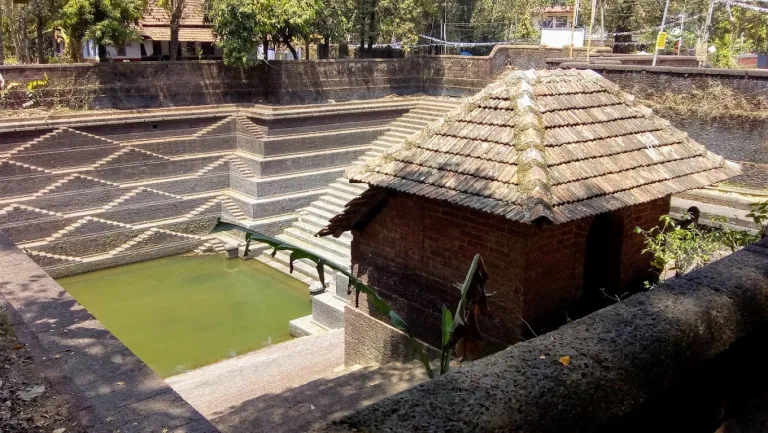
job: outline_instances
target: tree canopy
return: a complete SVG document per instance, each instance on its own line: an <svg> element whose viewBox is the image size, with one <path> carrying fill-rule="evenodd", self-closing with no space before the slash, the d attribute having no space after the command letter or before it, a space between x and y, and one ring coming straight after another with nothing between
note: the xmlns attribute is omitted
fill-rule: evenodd
<svg viewBox="0 0 768 433"><path fill-rule="evenodd" d="M544 8L551 6L574 6L574 0L274 0L204 0L206 15L228 64L243 65L255 62L257 48L266 42L285 46L296 55L295 44L300 40L306 45L321 38L325 44L356 44L363 57L377 44L400 43L406 50L426 41L420 35L460 42L537 41ZM69 40L71 58L79 60L82 41L91 39L102 47L109 44L118 45L137 37L135 25L146 10L148 0L28 0L24 2L0 0L1 43L6 54L21 62L43 62L51 51L51 43L43 43L57 25L62 29L56 34ZM668 52L678 39L688 51L706 35L717 50L711 59L717 67L733 65L734 55L744 51L768 52L768 13L754 0L716 1L711 27L704 29L710 0L670 0L667 28L670 32ZM630 52L645 49L650 52L659 31L665 0L598 0L593 32L608 34L615 51ZM178 28L187 0L151 0L166 11L171 29L171 45L178 45ZM581 0L578 27L589 27L591 0ZM172 57L179 50L171 49Z"/></svg>
<svg viewBox="0 0 768 433"><path fill-rule="evenodd" d="M138 35L134 25L138 23L147 7L147 0L69 0L61 11L61 16L59 23L70 39L70 54L74 60L79 60L81 52L82 41L88 39L93 40L100 48L100 57L103 57L103 50L106 45L120 45L131 39L136 39Z"/></svg>
<svg viewBox="0 0 768 433"><path fill-rule="evenodd" d="M294 55L293 40L295 36L308 36L315 24L318 11L321 6L320 0L205 0L206 17L218 39L218 43L222 50L225 63L236 65L246 65L255 61L254 55L258 46L268 39L286 44Z"/></svg>

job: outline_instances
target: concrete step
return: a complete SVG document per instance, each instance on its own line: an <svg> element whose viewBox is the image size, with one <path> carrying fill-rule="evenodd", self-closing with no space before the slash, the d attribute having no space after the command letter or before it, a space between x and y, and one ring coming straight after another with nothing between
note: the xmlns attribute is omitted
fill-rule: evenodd
<svg viewBox="0 0 768 433"><path fill-rule="evenodd" d="M340 204L326 202L318 200L311 204L312 207L318 207L336 214L343 212L344 208L344 204L338 205Z"/></svg>
<svg viewBox="0 0 768 433"><path fill-rule="evenodd" d="M430 123L435 121L441 117L433 114L419 114L414 111L416 110L411 110L410 112L402 116L400 119L412 120L416 120L427 123Z"/></svg>
<svg viewBox="0 0 768 433"><path fill-rule="evenodd" d="M414 134L414 131L402 129L400 128L391 128L389 132L389 135L394 138L397 138L403 140L409 137Z"/></svg>
<svg viewBox="0 0 768 433"><path fill-rule="evenodd" d="M369 187L365 184L356 184L346 183L340 182L342 181L338 181L331 184L331 188L336 189L340 189L340 190L348 192L357 196L364 192Z"/></svg>
<svg viewBox="0 0 768 433"><path fill-rule="evenodd" d="M314 234L303 230L295 226L293 226L285 229L284 233L289 235L298 240L310 246L308 249L323 257L334 260L330 257L325 256L332 255L340 258L344 257L344 262L337 262L339 265L349 265L351 251L349 247L329 240L323 237L315 237Z"/></svg>
<svg viewBox="0 0 768 433"><path fill-rule="evenodd" d="M398 144L402 142L404 137L398 136L395 134L390 135L386 134L379 137L378 137L377 141L385 143L389 143L391 145Z"/></svg>
<svg viewBox="0 0 768 433"><path fill-rule="evenodd" d="M456 100L429 100L420 102L418 105L419 108L433 108L437 110L450 110L455 108L463 103L463 101L458 99Z"/></svg>
<svg viewBox="0 0 768 433"><path fill-rule="evenodd" d="M716 217L725 218L727 223L734 227L732 228L757 230L752 218L746 216L748 211L741 209L735 209L730 207L684 199L679 197L672 197L670 212L679 216L685 214L692 207L698 208L700 212L700 218L699 223L707 225L716 225L719 223L713 221Z"/></svg>
<svg viewBox="0 0 768 433"><path fill-rule="evenodd" d="M390 125L391 130L399 131L401 130L409 132L410 134L414 134L422 130L427 124L415 121L402 120L398 120Z"/></svg>
<svg viewBox="0 0 768 433"><path fill-rule="evenodd" d="M347 190L338 188L330 187L326 192L326 194L334 196L342 200L346 203L357 197L361 193L352 193Z"/></svg>
<svg viewBox="0 0 768 433"><path fill-rule="evenodd" d="M304 283L308 286L319 280L316 266L313 262L306 260L295 260L293 266L293 272L290 272L290 257L289 253L282 251L278 251L274 257L271 256L272 248L266 248L257 250L252 248L251 256L268 265ZM335 290L335 286L330 286L334 279L330 276L326 275L327 290Z"/></svg>
<svg viewBox="0 0 768 433"><path fill-rule="evenodd" d="M434 109L425 107L418 107L420 108L415 108L408 113L415 114L421 116L430 116L439 118L447 114L453 110L453 108L449 109L442 108L438 108Z"/></svg>
<svg viewBox="0 0 768 433"><path fill-rule="evenodd" d="M328 224L328 220L317 216L312 214L307 213L300 215L296 223L303 222L309 224L314 228L318 228L316 229L319 230L324 227ZM350 243L352 239L351 233L345 232L341 237L348 239Z"/></svg>
<svg viewBox="0 0 768 433"><path fill-rule="evenodd" d="M700 202L723 206L749 211L751 210L751 204L766 199L761 197L753 196L731 192L720 191L716 189L697 189L678 194L674 196L684 199Z"/></svg>
<svg viewBox="0 0 768 433"><path fill-rule="evenodd" d="M325 202L331 204L335 206L339 206L343 208L348 202L348 200L345 200L332 195L324 195L319 198L319 201Z"/></svg>
<svg viewBox="0 0 768 433"><path fill-rule="evenodd" d="M332 292L325 292L312 297L312 313L313 321L323 327L330 329L338 329L344 327L344 307L347 301L337 298Z"/></svg>
<svg viewBox="0 0 768 433"><path fill-rule="evenodd" d="M322 229L325 225L314 224L303 221L296 221L293 226L299 228L303 230L307 233L314 237L316 233ZM344 247L351 250L351 238L347 237L341 237L337 238L330 236L320 238L328 241L337 243L340 247Z"/></svg>
<svg viewBox="0 0 768 433"><path fill-rule="evenodd" d="M314 216L315 218L324 219L327 221L334 217L336 214L321 208L315 207L310 206L301 210L302 214L309 214Z"/></svg>
<svg viewBox="0 0 768 433"><path fill-rule="evenodd" d="M323 334L329 330L315 322L312 315L308 315L300 318L289 321L289 334L294 337L300 337L318 335Z"/></svg>
<svg viewBox="0 0 768 433"><path fill-rule="evenodd" d="M277 238L306 250L318 255L337 264L338 265L349 269L350 263L349 251L341 251L340 253L331 249L320 248L317 244L308 242L306 237L301 235L301 231L294 229L290 232L291 228L287 228L285 232L277 236Z"/></svg>

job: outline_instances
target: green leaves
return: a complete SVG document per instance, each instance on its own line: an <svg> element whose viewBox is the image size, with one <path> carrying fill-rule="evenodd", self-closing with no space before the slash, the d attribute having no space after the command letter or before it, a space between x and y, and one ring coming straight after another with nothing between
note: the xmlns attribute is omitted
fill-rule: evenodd
<svg viewBox="0 0 768 433"><path fill-rule="evenodd" d="M268 36L273 37L277 35L308 35L316 17L317 11L323 4L318 0L205 0L206 17L218 39L217 44L222 48L224 61L228 65L245 66L255 64L257 60L255 57L258 47Z"/></svg>
<svg viewBox="0 0 768 433"><path fill-rule="evenodd" d="M757 240L757 237L744 230L735 230L729 227L725 219L712 218L713 222L717 223L717 227L709 229L703 229L692 221L684 225L679 225L668 215L663 215L660 219L661 227L654 227L647 231L637 227L634 231L645 238L645 246L643 253L652 253L651 265L663 280L668 272L676 274L683 274L702 266L715 258L724 247L734 251Z"/></svg>
<svg viewBox="0 0 768 433"><path fill-rule="evenodd" d="M434 376L428 357L423 345L416 339L408 325L374 289L357 278L341 266L302 248L253 230L234 224L218 220L216 226L212 229L211 233L231 231L240 231L245 233L246 245L245 250L246 256L250 251L250 244L254 241L266 244L273 248L271 255L274 257L278 251L290 251L290 272L293 273L293 264L294 260L306 259L315 263L321 283L325 286L324 275L324 267L327 266L349 278L350 287L355 287L356 305L358 305L360 292L366 293L368 301L375 310L388 318L392 326L407 334L409 338L409 342L417 353L430 379Z"/></svg>
<svg viewBox="0 0 768 433"><path fill-rule="evenodd" d="M754 223L759 227L765 226L768 221L768 201L762 201L764 202L753 203L750 205L751 211L745 215L753 219Z"/></svg>
<svg viewBox="0 0 768 433"><path fill-rule="evenodd" d="M118 1L102 0L68 0L61 11L58 23L75 43L76 47L70 53L74 60L78 60L80 56L79 49L84 39L90 39L100 45L118 45L139 37L135 26L142 17L147 7L147 0L122 0Z"/></svg>
<svg viewBox="0 0 768 433"><path fill-rule="evenodd" d="M446 373L449 369L450 355L452 348L452 338L454 331L454 322L452 314L444 304L442 308L441 322L442 338L441 363L441 367L440 371L441 375Z"/></svg>

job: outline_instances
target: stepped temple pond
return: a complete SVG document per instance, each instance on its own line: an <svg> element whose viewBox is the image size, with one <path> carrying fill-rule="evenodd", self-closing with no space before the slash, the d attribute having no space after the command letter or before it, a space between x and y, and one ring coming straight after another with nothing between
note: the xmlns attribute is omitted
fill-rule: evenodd
<svg viewBox="0 0 768 433"><path fill-rule="evenodd" d="M56 280L131 350L163 378L290 339L288 331L288 321L311 313L310 299L306 285L255 260L228 260L219 255L202 256L174 256L62 278Z"/></svg>

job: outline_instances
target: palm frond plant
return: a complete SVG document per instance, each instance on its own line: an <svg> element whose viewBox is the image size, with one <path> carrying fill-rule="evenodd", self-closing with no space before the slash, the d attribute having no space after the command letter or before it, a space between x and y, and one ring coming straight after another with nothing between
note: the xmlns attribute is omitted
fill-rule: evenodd
<svg viewBox="0 0 768 433"><path fill-rule="evenodd" d="M477 349L483 343L477 324L478 315L487 311L487 300L490 295L485 292L484 285L489 277L479 254L475 255L464 282L456 287L462 292L455 317L443 305L442 318L442 343L439 375L448 373L453 350L455 349L463 359L475 359L479 353ZM369 301L377 312L387 317L393 326L406 334L430 378L435 376L425 347L414 335L411 329L405 321L377 292L375 288L367 284L348 271L344 267L325 258L295 245L239 225L219 220L211 232L239 231L245 233L245 255L249 254L252 241L267 244L272 248L273 258L279 250L289 252L289 269L293 272L295 260L305 259L315 263L320 282L325 287L325 266L346 276L349 282L348 293L355 290L355 305L358 305L360 293L365 293Z"/></svg>

